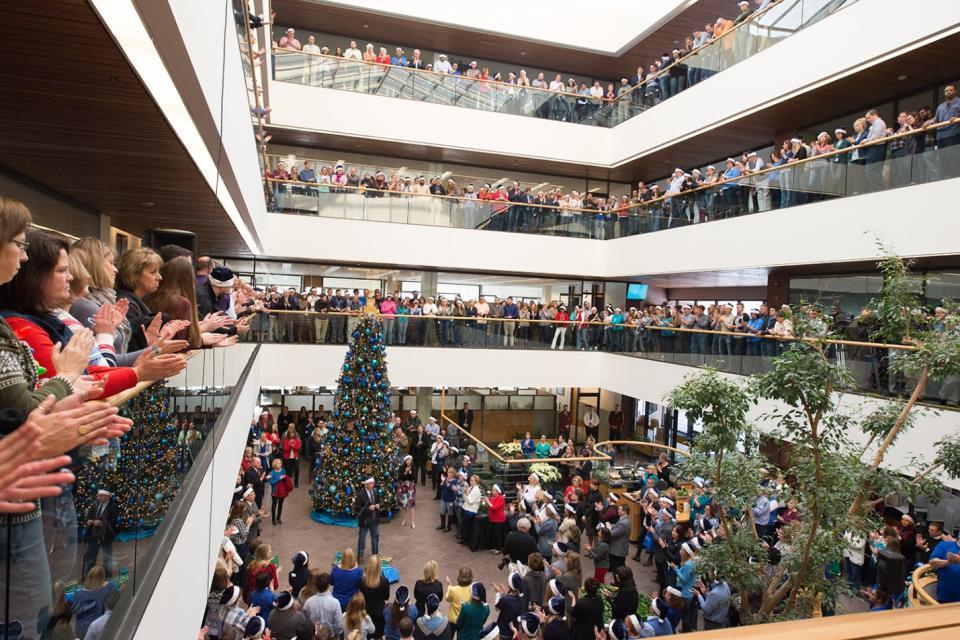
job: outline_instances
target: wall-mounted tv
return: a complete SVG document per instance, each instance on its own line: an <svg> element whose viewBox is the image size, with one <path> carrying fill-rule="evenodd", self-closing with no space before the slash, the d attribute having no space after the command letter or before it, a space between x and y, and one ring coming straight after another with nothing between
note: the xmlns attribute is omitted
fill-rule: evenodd
<svg viewBox="0 0 960 640"><path fill-rule="evenodd" d="M645 300L649 286L645 284L628 284L627 293L626 297L630 300Z"/></svg>

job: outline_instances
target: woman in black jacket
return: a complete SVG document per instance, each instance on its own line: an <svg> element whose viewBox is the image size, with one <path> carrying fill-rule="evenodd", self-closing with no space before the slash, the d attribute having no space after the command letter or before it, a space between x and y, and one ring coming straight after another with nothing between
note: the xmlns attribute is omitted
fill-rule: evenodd
<svg viewBox="0 0 960 640"><path fill-rule="evenodd" d="M128 350L133 351L144 349L148 346L148 339L144 334L144 328L149 328L155 316L144 301L146 297L158 290L161 280L160 269L163 265L162 259L154 250L144 247L126 250L120 257L117 266L117 299L128 299L129 305L126 317L132 329Z"/></svg>
<svg viewBox="0 0 960 640"><path fill-rule="evenodd" d="M618 588L617 594L612 601L612 615L613 619L623 621L628 615L637 613L638 601L638 594L632 571L628 566L620 566L614 572L614 583Z"/></svg>
<svg viewBox="0 0 960 640"><path fill-rule="evenodd" d="M570 612L572 620L571 636L572 640L595 640L595 630L603 630L603 602L598 594L599 584L594 578L589 578L584 582L585 595L575 603Z"/></svg>

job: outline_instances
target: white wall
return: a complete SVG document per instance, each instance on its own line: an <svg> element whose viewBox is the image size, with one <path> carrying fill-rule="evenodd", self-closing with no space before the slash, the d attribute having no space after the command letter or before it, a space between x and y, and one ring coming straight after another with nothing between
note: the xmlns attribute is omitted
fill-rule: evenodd
<svg viewBox="0 0 960 640"><path fill-rule="evenodd" d="M558 121L479 111L465 108L282 82L270 82L271 126L372 139L498 154L506 158L523 157L597 166L609 165L609 152L612 130L599 127L577 126Z"/></svg>
<svg viewBox="0 0 960 640"><path fill-rule="evenodd" d="M656 361L597 352L498 350L471 350L391 347L388 351L388 375L392 386L509 387L593 387L658 403L688 375L695 372L693 368ZM338 346L263 345L261 349L261 379L264 386L335 386L345 347ZM932 443L957 429L957 413L945 411L938 415L933 412L918 413L915 431L920 437L903 438L887 455L885 466L895 469L904 467L913 455L932 456ZM842 406L852 414L859 406L864 415L886 401L851 395L842 398ZM761 429L769 430L772 426L761 421L761 416L775 407L767 401L754 407L750 415ZM861 433L849 434L852 440L861 444L867 442ZM950 482L951 486L960 488L960 482ZM464 358L469 358L469 366L464 366ZM730 376L742 381L742 377Z"/></svg>
<svg viewBox="0 0 960 640"><path fill-rule="evenodd" d="M575 274L587 278L609 279L690 272L709 272L766 267L873 260L879 257L877 239L905 257L957 254L960 228L954 207L944 205L956 201L960 178L882 192L833 200L610 241L548 237L536 235L274 214L263 234L266 253L274 257L360 263L395 263L426 268L499 271L559 275ZM378 251L376 247L408 247L410 251Z"/></svg>
<svg viewBox="0 0 960 640"><path fill-rule="evenodd" d="M171 549L164 568L137 630L136 639L151 640L159 637L176 638L195 638L204 610L231 501L233 487L254 408L262 385L259 364L263 357L254 363L244 386L236 390L237 404L215 453L213 461L205 476ZM236 360L232 357L225 360L232 363Z"/></svg>
<svg viewBox="0 0 960 640"><path fill-rule="evenodd" d="M261 171L252 130L246 79L244 75L232 9L229 2L185 0L132 0L162 62L162 66L136 69L169 120L172 112L155 88L167 82L171 83L179 95L207 152L204 161L195 160L211 186L215 185L218 166L221 185L217 186L218 196L229 214L254 253L259 252L259 233L267 220L262 188ZM130 57L125 38L107 21L125 54ZM192 156L194 152L182 131L173 126ZM95 0L102 16L110 5L102 0Z"/></svg>
<svg viewBox="0 0 960 640"><path fill-rule="evenodd" d="M616 166L786 99L960 30L960 3L944 0L933 0L925 5L926 10L890 29L890 16L876 1L857 2L702 83L613 129L585 126L356 93L275 82L270 84L273 126L500 154L508 158L521 156L602 167ZM842 46L823 46L837 41L838 34L863 34L884 33L883 37L844 37Z"/></svg>

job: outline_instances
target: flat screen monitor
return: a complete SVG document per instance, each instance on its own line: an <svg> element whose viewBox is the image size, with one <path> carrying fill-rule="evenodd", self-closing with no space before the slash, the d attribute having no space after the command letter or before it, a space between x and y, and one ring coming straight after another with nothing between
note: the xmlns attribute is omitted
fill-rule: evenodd
<svg viewBox="0 0 960 640"><path fill-rule="evenodd" d="M627 299L634 300L645 300L647 295L648 285L644 284L628 284L627 293Z"/></svg>

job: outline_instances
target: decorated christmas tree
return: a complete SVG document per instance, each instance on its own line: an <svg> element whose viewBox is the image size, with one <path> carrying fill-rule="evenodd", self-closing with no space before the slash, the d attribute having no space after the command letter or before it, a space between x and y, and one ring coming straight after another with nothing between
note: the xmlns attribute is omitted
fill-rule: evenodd
<svg viewBox="0 0 960 640"><path fill-rule="evenodd" d="M364 315L352 333L353 344L347 350L338 381L335 403L327 433L321 445L320 462L314 477L312 496L315 511L333 515L346 514L355 515L354 504L355 493L362 488L363 479L375 477L382 513L396 511L396 473L400 453L391 435L390 386L386 370L386 353L380 320L373 316Z"/></svg>
<svg viewBox="0 0 960 640"><path fill-rule="evenodd" d="M108 445L92 448L79 472L79 478L75 485L76 512L83 515L92 503L99 488L111 491L118 507L117 533L142 533L159 525L176 494L183 476L176 468L176 426L170 407L170 391L161 381L149 387L120 407L120 414L134 422L130 431Z"/></svg>

